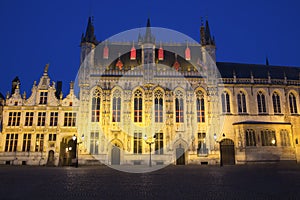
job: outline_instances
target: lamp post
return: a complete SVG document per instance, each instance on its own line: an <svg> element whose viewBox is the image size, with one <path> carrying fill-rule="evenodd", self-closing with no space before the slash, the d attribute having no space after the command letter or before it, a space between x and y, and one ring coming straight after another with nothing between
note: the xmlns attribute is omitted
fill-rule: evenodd
<svg viewBox="0 0 300 200"><path fill-rule="evenodd" d="M151 153L152 149L151 147L153 143L154 145L155 142L155 138L156 136L153 137L154 139L153 141L152 138L148 138L145 134L144 139L147 145L148 143L149 147L149 167L152 167Z"/></svg>
<svg viewBox="0 0 300 200"><path fill-rule="evenodd" d="M77 142L77 136L76 138L75 133L72 137L72 138L75 143L76 150L75 153L75 158L76 160L75 167L78 168L78 150L79 144L81 144L84 138L84 134L83 133L81 137L82 141L81 142Z"/></svg>

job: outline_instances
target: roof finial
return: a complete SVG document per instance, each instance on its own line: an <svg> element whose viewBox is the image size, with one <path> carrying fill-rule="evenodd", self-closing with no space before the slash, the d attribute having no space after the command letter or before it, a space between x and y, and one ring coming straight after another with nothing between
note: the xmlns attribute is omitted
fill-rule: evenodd
<svg viewBox="0 0 300 200"><path fill-rule="evenodd" d="M269 66L269 61L267 55L266 58L266 66Z"/></svg>
<svg viewBox="0 0 300 200"><path fill-rule="evenodd" d="M48 73L49 63L47 63L44 68L44 75L47 75Z"/></svg>

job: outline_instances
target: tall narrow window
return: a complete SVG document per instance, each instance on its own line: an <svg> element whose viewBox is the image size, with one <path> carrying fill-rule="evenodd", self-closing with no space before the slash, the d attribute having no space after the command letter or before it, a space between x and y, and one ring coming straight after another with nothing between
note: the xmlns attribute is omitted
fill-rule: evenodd
<svg viewBox="0 0 300 200"><path fill-rule="evenodd" d="M101 98L101 94L99 90L97 89L93 92L92 103L92 109L91 118L92 116L91 121L94 122L99 122L100 120L100 108Z"/></svg>
<svg viewBox="0 0 300 200"><path fill-rule="evenodd" d="M274 114L280 114L281 112L280 99L280 95L279 97L278 93L274 92L272 96L272 100L273 104Z"/></svg>
<svg viewBox="0 0 300 200"><path fill-rule="evenodd" d="M8 126L19 126L20 124L21 112L9 112L8 122Z"/></svg>
<svg viewBox="0 0 300 200"><path fill-rule="evenodd" d="M223 92L221 96L222 104L222 112L225 113L230 113L230 97L228 93L227 92Z"/></svg>
<svg viewBox="0 0 300 200"><path fill-rule="evenodd" d="M37 126L45 126L46 116L46 112L38 112Z"/></svg>
<svg viewBox="0 0 300 200"><path fill-rule="evenodd" d="M47 104L47 102L48 92L40 92L40 102L38 103L43 104Z"/></svg>
<svg viewBox="0 0 300 200"><path fill-rule="evenodd" d="M274 130L270 130L266 129L267 130L262 130L261 133L261 138L262 146L276 146L276 139L275 132Z"/></svg>
<svg viewBox="0 0 300 200"><path fill-rule="evenodd" d="M113 95L112 112L112 122L120 122L121 120L121 92L118 90L116 90Z"/></svg>
<svg viewBox="0 0 300 200"><path fill-rule="evenodd" d="M241 92L237 94L238 111L238 113L247 113L246 104L246 98L244 93L240 91Z"/></svg>
<svg viewBox="0 0 300 200"><path fill-rule="evenodd" d="M56 141L56 137L58 136L54 133L50 133L49 136L49 141Z"/></svg>
<svg viewBox="0 0 300 200"><path fill-rule="evenodd" d="M133 151L134 149L134 154L141 154L142 152L142 133L134 133L134 146Z"/></svg>
<svg viewBox="0 0 300 200"><path fill-rule="evenodd" d="M58 122L58 112L51 112L50 115L50 121L49 125L52 126L57 126Z"/></svg>
<svg viewBox="0 0 300 200"><path fill-rule="evenodd" d="M140 90L136 90L138 91L135 91L134 96L134 122L142 122L142 92Z"/></svg>
<svg viewBox="0 0 300 200"><path fill-rule="evenodd" d="M246 142L246 146L256 146L256 142L255 131L252 129L247 129L245 133Z"/></svg>
<svg viewBox="0 0 300 200"><path fill-rule="evenodd" d="M98 149L99 143L99 132L91 132L90 143L90 153L93 154L98 154L98 150L99 148Z"/></svg>
<svg viewBox="0 0 300 200"><path fill-rule="evenodd" d="M290 113L293 114L297 114L297 107L296 98L294 94L292 93L290 93L289 96L289 101Z"/></svg>
<svg viewBox="0 0 300 200"><path fill-rule="evenodd" d="M198 133L198 146L197 150L198 154L207 154L206 141L205 142L206 134L207 133Z"/></svg>
<svg viewBox="0 0 300 200"><path fill-rule="evenodd" d="M40 152L43 151L44 145L44 134L36 134L36 138L35 149L36 152Z"/></svg>
<svg viewBox="0 0 300 200"><path fill-rule="evenodd" d="M159 90L157 90L154 94L154 104L155 110L154 108L155 112L155 122L159 122L157 123L163 122L163 93Z"/></svg>
<svg viewBox="0 0 300 200"><path fill-rule="evenodd" d="M32 126L33 124L33 120L34 112L26 112L25 115L25 122L24 126Z"/></svg>
<svg viewBox="0 0 300 200"><path fill-rule="evenodd" d="M260 92L259 91L257 95L257 99L258 113L261 114L266 113L266 105L265 96L261 91Z"/></svg>
<svg viewBox="0 0 300 200"><path fill-rule="evenodd" d="M197 116L197 121L198 123L205 122L205 111L204 96L202 92L200 91L199 90L196 94L196 100Z"/></svg>
<svg viewBox="0 0 300 200"><path fill-rule="evenodd" d="M176 119L176 123L183 123L184 121L184 106L183 93L180 91L176 91L175 96L175 109Z"/></svg>
<svg viewBox="0 0 300 200"><path fill-rule="evenodd" d="M23 142L22 151L25 152L29 152L30 151L31 139L31 134L24 134L23 137Z"/></svg>
<svg viewBox="0 0 300 200"><path fill-rule="evenodd" d="M18 138L18 134L7 134L6 137L5 148L5 152L16 152L17 148Z"/></svg>
<svg viewBox="0 0 300 200"><path fill-rule="evenodd" d="M163 154L163 133L155 133L155 154Z"/></svg>
<svg viewBox="0 0 300 200"><path fill-rule="evenodd" d="M76 125L76 113L72 112L66 112L64 116L64 126L71 127L75 127Z"/></svg>
<svg viewBox="0 0 300 200"><path fill-rule="evenodd" d="M280 130L281 146L290 146L290 140L288 132L286 129L281 129L283 130Z"/></svg>

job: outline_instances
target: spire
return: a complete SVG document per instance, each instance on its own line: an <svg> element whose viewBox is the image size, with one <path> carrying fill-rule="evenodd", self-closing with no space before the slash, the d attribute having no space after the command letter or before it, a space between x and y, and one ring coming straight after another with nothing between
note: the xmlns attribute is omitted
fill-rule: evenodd
<svg viewBox="0 0 300 200"><path fill-rule="evenodd" d="M147 43L154 43L155 41L155 39L152 34L151 31L150 18L148 18L147 21L146 29L146 33L144 38L144 42Z"/></svg>
<svg viewBox="0 0 300 200"><path fill-rule="evenodd" d="M94 33L94 26L92 21L92 17L89 17L88 20L88 24L87 26L85 36L83 33L81 39L81 43L87 42L92 43L96 45L98 44L98 42Z"/></svg>
<svg viewBox="0 0 300 200"><path fill-rule="evenodd" d="M206 20L205 29L205 36L206 44L209 45L215 45L214 39L212 38L209 26L208 20Z"/></svg>
<svg viewBox="0 0 300 200"><path fill-rule="evenodd" d="M266 59L266 66L269 66L269 61L267 56Z"/></svg>

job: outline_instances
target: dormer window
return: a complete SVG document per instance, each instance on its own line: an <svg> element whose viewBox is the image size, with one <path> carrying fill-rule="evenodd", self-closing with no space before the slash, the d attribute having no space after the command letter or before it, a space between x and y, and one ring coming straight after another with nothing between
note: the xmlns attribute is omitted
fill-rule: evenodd
<svg viewBox="0 0 300 200"><path fill-rule="evenodd" d="M47 100L48 92L40 92L40 104L47 104Z"/></svg>

